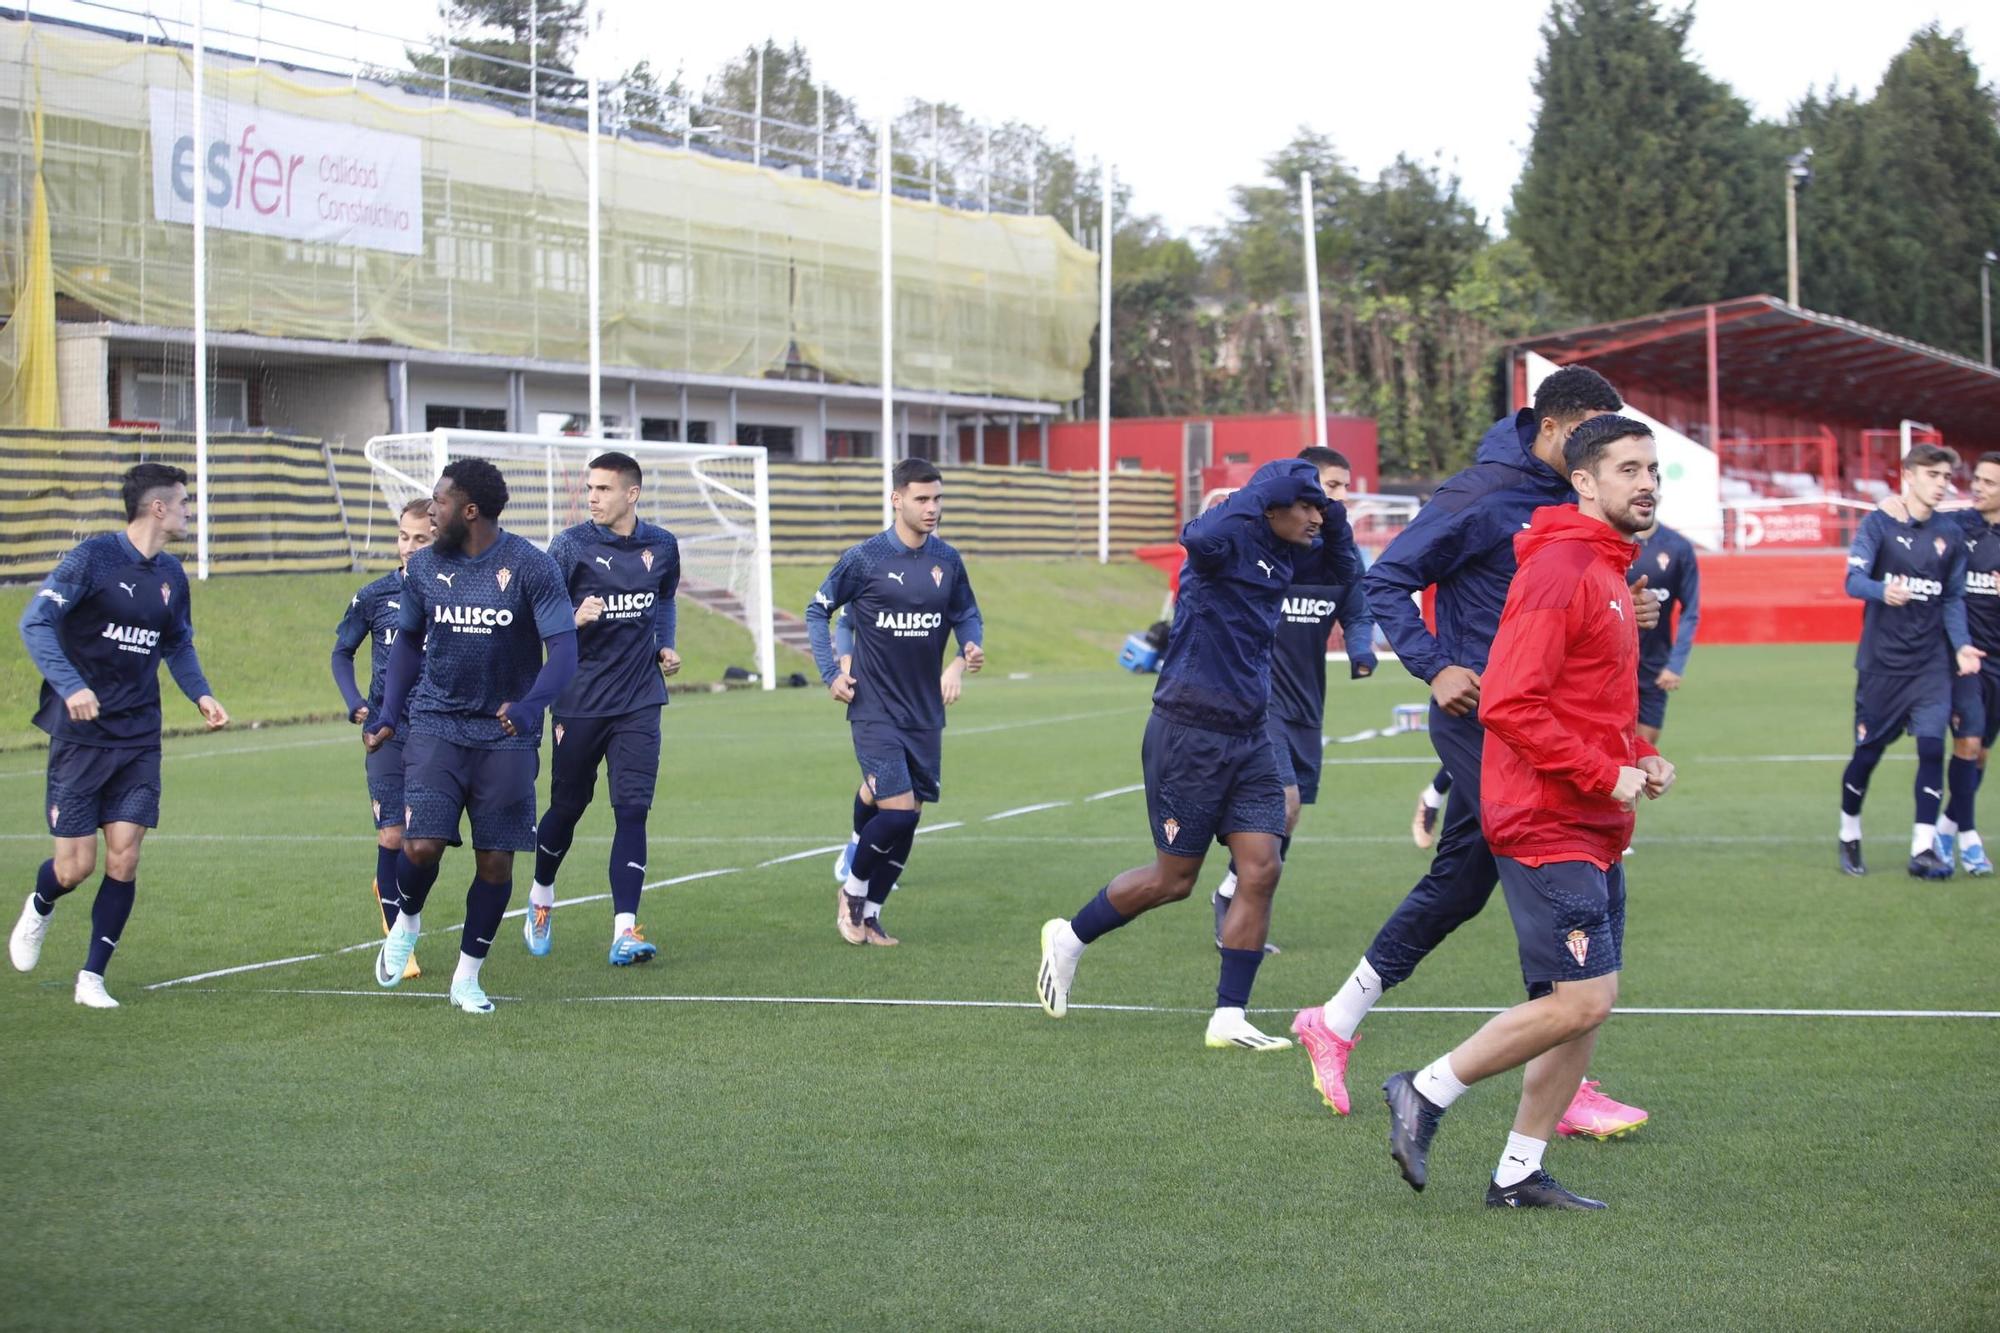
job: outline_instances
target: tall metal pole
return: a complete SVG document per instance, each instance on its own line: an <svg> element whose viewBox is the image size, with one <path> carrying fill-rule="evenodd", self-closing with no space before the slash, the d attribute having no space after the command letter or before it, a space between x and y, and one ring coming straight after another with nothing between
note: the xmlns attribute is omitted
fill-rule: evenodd
<svg viewBox="0 0 2000 1333"><path fill-rule="evenodd" d="M1099 168L1101 192L1100 215L1101 220L1098 421L1098 557L1101 564L1108 563L1110 556L1110 443L1112 260L1112 224L1113 191L1112 167L1100 157Z"/></svg>
<svg viewBox="0 0 2000 1333"><path fill-rule="evenodd" d="M881 323L881 421L879 447L882 469L882 516L885 529L893 522L892 496L896 451L893 393L893 326L894 304L891 166L891 105L886 99L878 134L878 185L880 193Z"/></svg>
<svg viewBox="0 0 2000 1333"><path fill-rule="evenodd" d="M600 134L599 86L597 67L597 27L601 19L601 9L592 14L587 39L591 47L587 53L587 252L588 388L589 416L586 438L596 439L601 436L602 413L601 285Z"/></svg>
<svg viewBox="0 0 2000 1333"><path fill-rule="evenodd" d="M1786 178L1787 277L1788 303L1796 308L1800 302L1797 227L1797 197L1798 179L1795 173L1788 170Z"/></svg>
<svg viewBox="0 0 2000 1333"><path fill-rule="evenodd" d="M197 579L206 581L210 576L210 519L207 307L206 296L206 190L197 186L194 192L193 225L193 375L196 488ZM199 153L206 154L205 73L205 2L197 0L194 19L191 135Z"/></svg>
<svg viewBox="0 0 2000 1333"><path fill-rule="evenodd" d="M761 44L756 51L755 73L756 83L753 125L753 165L761 165L762 151L762 123L764 103L764 49Z"/></svg>
<svg viewBox="0 0 2000 1333"><path fill-rule="evenodd" d="M530 0L529 13L530 22L529 45L529 95L531 121L538 120L538 29L539 25L538 0Z"/></svg>
<svg viewBox="0 0 2000 1333"><path fill-rule="evenodd" d="M1312 180L1309 172L1303 170L1300 174L1301 200L1312 378L1314 399L1314 443L1321 448L1327 447L1325 379L1320 299L1316 247L1316 226Z"/></svg>
<svg viewBox="0 0 2000 1333"><path fill-rule="evenodd" d="M1996 256L1990 250L1984 257L1981 270L1982 336L1982 349L1983 363L1990 368L1994 365L1992 345L1992 318L1990 288L1990 275Z"/></svg>

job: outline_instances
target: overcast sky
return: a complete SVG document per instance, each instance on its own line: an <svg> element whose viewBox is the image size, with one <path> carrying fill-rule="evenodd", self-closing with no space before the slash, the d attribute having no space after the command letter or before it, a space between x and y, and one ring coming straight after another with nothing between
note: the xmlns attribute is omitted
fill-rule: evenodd
<svg viewBox="0 0 2000 1333"><path fill-rule="evenodd" d="M903 0L864 4L768 0L750 6L698 0L604 0L607 55L616 69L646 57L665 72L680 67L698 84L733 54L765 38L803 43L819 76L856 99L868 119L909 97L955 101L978 119L1038 122L1086 158L1103 152L1133 191L1133 204L1183 230L1215 225L1227 212L1230 187L1260 176L1262 162L1303 123L1329 135L1348 161L1371 176L1401 151L1442 159L1458 170L1470 198L1497 231L1520 167L1535 108L1531 87L1547 0L1437 0L1430 4L1283 0L1148 6L1047 0L962 8ZM1808 87L1836 81L1870 91L1913 30L1934 19L1964 32L1988 82L2000 81L2000 4L1970 0L1883 0L1841 5L1818 0L1712 0L1698 7L1691 42L1697 58L1766 116L1779 117ZM277 7L331 16L397 34L433 31L427 0L270 0ZM210 21L245 30L305 32L344 50L324 26L299 24L239 0L209 0ZM35 7L114 26L127 20L64 0ZM192 0L152 0L156 12L192 14Z"/></svg>

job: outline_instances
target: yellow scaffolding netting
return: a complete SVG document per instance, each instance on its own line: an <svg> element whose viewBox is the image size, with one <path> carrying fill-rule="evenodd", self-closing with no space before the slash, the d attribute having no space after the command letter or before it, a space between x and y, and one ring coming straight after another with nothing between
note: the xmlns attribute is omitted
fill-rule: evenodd
<svg viewBox="0 0 2000 1333"><path fill-rule="evenodd" d="M208 317L211 330L581 362L588 354L586 133L575 128L410 86L335 77L212 55L205 69L208 103L232 126L261 111L416 138L422 150L422 250L413 254L272 237L211 226L208 235ZM603 364L753 377L785 364L790 347L835 380L879 381L879 196L646 140L600 137L601 336ZM156 89L191 94L191 54L184 48L27 21L0 23L0 132L10 136L21 171L29 170L37 75L46 131L44 167L55 288L120 322L178 328L192 325L192 226L155 219L149 100ZM1049 218L977 213L899 198L894 205L897 383L904 388L1061 400L1078 394L1095 322L1097 260ZM26 265L24 227L0 226L0 295L14 311Z"/></svg>

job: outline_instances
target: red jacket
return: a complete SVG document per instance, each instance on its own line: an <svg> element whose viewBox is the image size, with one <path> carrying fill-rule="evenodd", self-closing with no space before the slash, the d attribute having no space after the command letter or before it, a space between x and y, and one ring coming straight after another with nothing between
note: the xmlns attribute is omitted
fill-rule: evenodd
<svg viewBox="0 0 2000 1333"><path fill-rule="evenodd" d="M1530 527L1513 538L1518 564L1480 688L1478 715L1488 734L1482 765L1482 829L1494 854L1534 861L1592 860L1606 867L1620 859L1632 836L1635 816L1610 798L1620 768L1657 752L1637 736L1638 633L1626 578L1639 547L1607 524L1580 514L1574 506L1551 506L1535 511Z"/></svg>

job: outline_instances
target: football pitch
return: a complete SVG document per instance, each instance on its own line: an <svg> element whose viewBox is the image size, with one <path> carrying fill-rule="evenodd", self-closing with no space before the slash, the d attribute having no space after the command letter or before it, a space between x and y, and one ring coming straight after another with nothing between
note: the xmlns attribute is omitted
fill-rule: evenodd
<svg viewBox="0 0 2000 1333"><path fill-rule="evenodd" d="M1849 649L1699 648L1661 746L1681 767L1676 792L1640 810L1620 1011L1604 1030L1593 1075L1654 1118L1630 1139L1552 1147L1555 1175L1612 1206L1604 1215L1489 1213L1481 1195L1512 1115L1518 1074L1475 1088L1444 1122L1425 1194L1412 1194L1388 1160L1379 1082L1450 1047L1520 989L1511 930L1498 897L1367 1020L1350 1076L1356 1114L1336 1119L1311 1089L1305 1056L1204 1049L1217 963L1204 899L1161 910L1091 948L1065 1020L1048 1021L1032 1000L1039 927L1151 852L1136 781L1150 681L1106 668L1012 678L997 637L991 666L950 715L944 789L885 919L902 948L850 948L833 931L832 846L844 840L855 773L841 713L819 690L680 698L669 708L642 923L662 956L643 968L607 966L609 810L594 805L566 865L551 957L529 959L512 917L484 974L499 1011L476 1019L443 1003L471 856L448 853L418 953L427 975L390 995L373 987L372 839L354 729L309 725L168 741L163 828L147 842L137 908L107 980L124 1008L101 1014L71 1004L94 881L60 907L37 973L4 975L0 1327L1298 1327L1363 1321L1400 1327L1992 1328L1999 1321L2000 881L1905 877L1912 750L1891 751L1868 805L1870 877L1835 872L1834 799L1851 716ZM1426 864L1406 830L1432 755L1421 735L1330 745L1320 804L1305 812L1254 1000L1270 1031L1328 995ZM0 753L0 826L10 918L43 856L40 754ZM1376 681L1330 685L1329 734L1372 728L1424 691L1390 662Z"/></svg>

